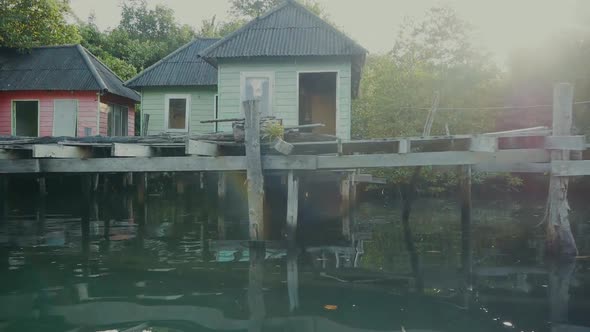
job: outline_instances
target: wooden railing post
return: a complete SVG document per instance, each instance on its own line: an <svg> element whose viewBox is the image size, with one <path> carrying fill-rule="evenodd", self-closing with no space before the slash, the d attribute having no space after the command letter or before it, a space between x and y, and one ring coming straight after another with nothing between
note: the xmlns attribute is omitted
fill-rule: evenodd
<svg viewBox="0 0 590 332"><path fill-rule="evenodd" d="M550 178L548 205L547 237L546 242L548 253L555 256L563 256L567 257L576 256L578 252L569 221L569 206L567 197L569 178L556 176L552 174ZM572 85L568 83L559 83L554 86L553 107L553 136L570 136L572 127L574 90ZM551 161L570 160L570 152L566 150L556 150L551 152Z"/></svg>
<svg viewBox="0 0 590 332"><path fill-rule="evenodd" d="M248 200L249 220L249 232L251 241L260 241L264 239L264 223L263 219L264 205L264 180L262 172L260 137L260 124L259 101L244 101L245 125L245 142L246 152Z"/></svg>

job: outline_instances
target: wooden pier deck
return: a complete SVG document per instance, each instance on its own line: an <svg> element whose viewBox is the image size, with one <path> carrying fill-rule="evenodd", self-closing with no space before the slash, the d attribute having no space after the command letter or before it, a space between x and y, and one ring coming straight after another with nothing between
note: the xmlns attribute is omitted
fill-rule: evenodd
<svg viewBox="0 0 590 332"><path fill-rule="evenodd" d="M263 170L304 171L327 170L344 170L366 168L473 165L475 170L487 172L548 173L560 176L573 176L590 175L590 160L560 160L551 161L551 151L570 151L574 157L581 159L588 146L584 136L551 136L551 130L533 127L534 130L473 135L395 138L372 140L293 142L294 149L291 155L282 155L272 150L270 144L263 145L262 166ZM193 139L188 137L165 137L157 136L141 140L92 137L92 141L65 137L52 139L47 142L42 139L10 138L0 138L0 174L53 173L108 173L153 172L245 171L247 167L243 144ZM506 142L512 143L510 148L504 148ZM533 147L525 142L536 141Z"/></svg>

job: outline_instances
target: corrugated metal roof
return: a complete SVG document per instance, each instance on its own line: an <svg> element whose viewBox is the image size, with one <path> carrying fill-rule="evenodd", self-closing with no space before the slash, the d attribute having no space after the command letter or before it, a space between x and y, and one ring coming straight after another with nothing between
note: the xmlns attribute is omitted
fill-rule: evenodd
<svg viewBox="0 0 590 332"><path fill-rule="evenodd" d="M61 46L41 47L31 49L28 53L21 53L14 49L8 48L0 48L0 91L44 90L57 91L61 90L80 91L96 91L107 92L134 100L139 102L139 95L134 91L124 86L122 81L111 71L88 51L79 45L65 45Z"/></svg>
<svg viewBox="0 0 590 332"><path fill-rule="evenodd" d="M300 56L350 56L352 60L352 93L353 97L357 96L360 83L361 70L364 65L367 50L347 36L294 0L287 0L266 14L250 22L243 27L202 51L199 55L211 63L217 66L217 59L226 58Z"/></svg>
<svg viewBox="0 0 590 332"><path fill-rule="evenodd" d="M235 32L203 51L200 55L207 59L224 58L239 57L277 56L328 56L351 55L364 55L368 52L361 46L344 34L295 1L288 0L270 12L254 20Z"/></svg>
<svg viewBox="0 0 590 332"><path fill-rule="evenodd" d="M204 86L217 85L217 69L198 56L199 52L210 46L220 39L210 39L198 38L180 48L150 67L145 70L137 76L128 81L125 85L132 88L166 86Z"/></svg>

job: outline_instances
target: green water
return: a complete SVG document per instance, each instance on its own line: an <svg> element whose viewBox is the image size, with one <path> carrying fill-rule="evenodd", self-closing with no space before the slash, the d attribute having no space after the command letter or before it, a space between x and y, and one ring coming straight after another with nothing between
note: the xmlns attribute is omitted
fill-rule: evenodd
<svg viewBox="0 0 590 332"><path fill-rule="evenodd" d="M543 227L537 226L544 214L543 201L509 197L499 200L475 200L473 215L473 275L470 283L461 271L461 239L458 204L452 200L426 199L416 202L412 218L412 229L420 270L412 269L399 216L397 200L376 198L361 203L354 213L352 241L342 237L340 223L329 218L322 222L302 215L297 247L289 249L283 241L269 241L264 248L250 248L244 237L249 226L236 212L243 207L229 207L224 211L226 240L219 241L217 219L209 214L207 198L190 196L148 196L145 210L130 196L113 194L96 200L90 207L88 224L81 223L84 206L75 196L50 195L45 202L32 197L16 197L8 203L8 216L0 224L0 331L422 331L590 331L590 261L582 259L560 264L545 263L543 257ZM581 255L590 255L590 208L583 202L573 202L572 220Z"/></svg>

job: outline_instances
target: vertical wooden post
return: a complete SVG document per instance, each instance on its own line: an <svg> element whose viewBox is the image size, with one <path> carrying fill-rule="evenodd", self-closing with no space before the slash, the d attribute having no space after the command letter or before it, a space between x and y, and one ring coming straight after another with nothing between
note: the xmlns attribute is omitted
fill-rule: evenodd
<svg viewBox="0 0 590 332"><path fill-rule="evenodd" d="M245 116L245 141L246 149L248 197L249 221L249 226L250 240L255 241L260 241L264 239L264 223L263 219L264 211L264 180L262 172L262 168L260 146L260 124L259 101L247 101L243 103Z"/></svg>
<svg viewBox="0 0 590 332"><path fill-rule="evenodd" d="M578 252L569 221L569 206L567 196L569 180L567 177L552 176L550 177L549 196L548 200L549 210L547 228L547 248L549 253L555 256L563 256L567 257L576 256ZM573 112L573 97L574 93L572 85L567 83L559 83L554 86L553 119L553 136L567 136L571 135ZM551 157L552 161L559 160L569 160L570 156L568 151L555 150L551 152Z"/></svg>
<svg viewBox="0 0 590 332"><path fill-rule="evenodd" d="M291 246L295 242L298 220L298 206L299 190L298 179L295 178L293 171L289 171L288 175L287 188L287 218L286 222L287 230L287 238Z"/></svg>
<svg viewBox="0 0 590 332"><path fill-rule="evenodd" d="M347 239L351 239L351 230L350 207L350 178L348 174L344 179L341 180L340 191L341 195L341 199L340 212L342 220L342 235Z"/></svg>
<svg viewBox="0 0 590 332"><path fill-rule="evenodd" d="M576 267L576 263L575 259L569 259L565 260L557 261L554 260L549 263L549 293L550 315L551 322L554 326L560 323L568 323L568 319L571 281Z"/></svg>
<svg viewBox="0 0 590 332"><path fill-rule="evenodd" d="M472 231L471 227L472 205L472 170L470 165L460 166L459 175L460 194L461 216L461 240L462 244L461 259L461 263L463 275L464 275L465 289L471 286L472 265L472 241L471 237Z"/></svg>
<svg viewBox="0 0 590 332"><path fill-rule="evenodd" d="M147 206L146 202L147 196L146 197L147 179L147 173L136 173L135 176L136 178L134 182L136 185L136 194L137 204L136 221L138 225L137 238L137 246L140 250L144 248L144 243L145 233L147 221Z"/></svg>
<svg viewBox="0 0 590 332"><path fill-rule="evenodd" d="M226 173L220 172L218 176L218 188L217 193L218 197L217 204L217 222L218 234L219 240L226 240L225 215L225 210L226 206L225 202L226 196L226 186L227 178Z"/></svg>

